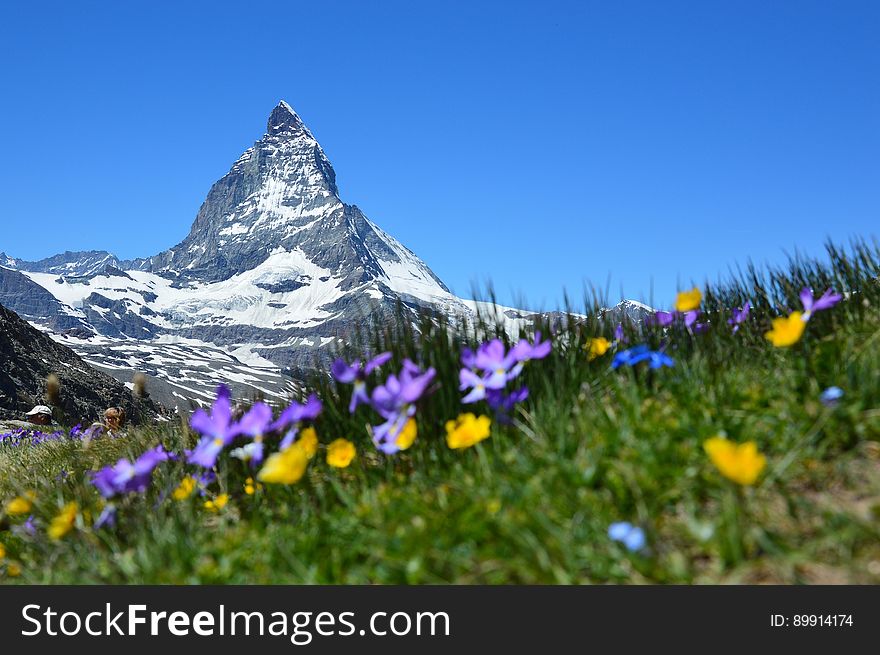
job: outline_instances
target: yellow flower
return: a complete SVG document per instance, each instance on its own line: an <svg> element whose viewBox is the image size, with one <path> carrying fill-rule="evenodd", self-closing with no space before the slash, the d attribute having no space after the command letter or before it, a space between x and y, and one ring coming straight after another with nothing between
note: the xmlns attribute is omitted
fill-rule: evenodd
<svg viewBox="0 0 880 655"><path fill-rule="evenodd" d="M589 352L589 362L605 354L609 349L611 345L610 341L603 337L596 338L591 338L586 345L586 348Z"/></svg>
<svg viewBox="0 0 880 655"><path fill-rule="evenodd" d="M0 560L2 560L6 555L6 551L5 547L1 542L0 545Z"/></svg>
<svg viewBox="0 0 880 655"><path fill-rule="evenodd" d="M308 459L312 459L317 452L318 448L318 440L315 428L311 427L303 429L297 441L305 453Z"/></svg>
<svg viewBox="0 0 880 655"><path fill-rule="evenodd" d="M806 322L802 319L802 312L796 311L787 317L781 317L773 319L772 324L772 329L765 333L765 337L776 347L788 347L799 341L802 336L806 326Z"/></svg>
<svg viewBox="0 0 880 655"><path fill-rule="evenodd" d="M255 491L260 490L263 488L261 484L254 482L253 478L249 477L245 480L244 490L247 495L254 495Z"/></svg>
<svg viewBox="0 0 880 655"><path fill-rule="evenodd" d="M273 484L293 484L300 480L304 474L308 463L308 456L305 450L297 441L281 451L273 454L267 460L257 476L260 481Z"/></svg>
<svg viewBox="0 0 880 655"><path fill-rule="evenodd" d="M401 450L405 450L411 447L417 436L418 432L417 424L414 418L409 418L396 440L397 447Z"/></svg>
<svg viewBox="0 0 880 655"><path fill-rule="evenodd" d="M217 496L212 500L205 501L204 505L205 509L210 511L217 512L222 509L227 505L229 498L228 494L224 493Z"/></svg>
<svg viewBox="0 0 880 655"><path fill-rule="evenodd" d="M174 500L182 501L191 496L196 487L196 479L192 476L184 477L178 487L171 493Z"/></svg>
<svg viewBox="0 0 880 655"><path fill-rule="evenodd" d="M478 417L471 413L458 415L456 420L447 421L445 425L447 433L447 445L453 449L462 449L470 447L490 436L491 419L484 415Z"/></svg>
<svg viewBox="0 0 880 655"><path fill-rule="evenodd" d="M353 443L345 439L340 438L333 441L328 447L326 460L329 465L338 468L347 468L357 453ZM403 431L406 432L406 427ZM416 438L413 435L412 439Z"/></svg>
<svg viewBox="0 0 880 655"><path fill-rule="evenodd" d="M678 292L675 304L675 309L680 312L686 312L698 309L702 299L702 295L698 288L696 287L688 291Z"/></svg>
<svg viewBox="0 0 880 655"><path fill-rule="evenodd" d="M32 508L33 501L36 497L35 491L27 491L23 496L19 496L8 502L5 508L6 513L10 515L20 515L28 513Z"/></svg>
<svg viewBox="0 0 880 655"><path fill-rule="evenodd" d="M73 529L79 507L76 502L68 502L58 515L53 518L47 531L50 538L54 540L60 540Z"/></svg>
<svg viewBox="0 0 880 655"><path fill-rule="evenodd" d="M19 577L22 572L21 566L17 563L11 561L7 566L7 575L10 577Z"/></svg>
<svg viewBox="0 0 880 655"><path fill-rule="evenodd" d="M724 476L741 485L753 485L766 465L766 457L758 452L756 442L750 441L739 445L719 436L708 439L704 443L704 448L713 463Z"/></svg>

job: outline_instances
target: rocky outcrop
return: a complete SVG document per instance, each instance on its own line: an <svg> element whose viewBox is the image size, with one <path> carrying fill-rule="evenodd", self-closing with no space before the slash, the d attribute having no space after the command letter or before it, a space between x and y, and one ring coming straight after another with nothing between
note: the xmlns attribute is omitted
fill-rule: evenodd
<svg viewBox="0 0 880 655"><path fill-rule="evenodd" d="M155 419L161 410L151 399L135 398L126 386L113 378L92 368L70 349L55 342L49 336L34 328L8 308L0 306L0 418L17 419L36 404L53 405L56 420L67 425L79 423L88 424L100 418L107 407L116 406L124 408L128 417L135 423ZM46 395L46 378L53 373L60 381L60 391L55 404Z"/></svg>

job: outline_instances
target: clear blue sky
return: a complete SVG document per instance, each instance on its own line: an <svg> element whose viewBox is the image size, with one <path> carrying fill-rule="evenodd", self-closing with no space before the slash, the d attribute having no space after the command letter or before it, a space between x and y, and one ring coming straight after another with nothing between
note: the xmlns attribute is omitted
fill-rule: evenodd
<svg viewBox="0 0 880 655"><path fill-rule="evenodd" d="M564 286L578 295L585 279L632 297L668 302L679 284L714 279L736 261L779 261L787 249L818 253L827 234L838 240L880 233L880 2L710 2L273 2L4 3L0 13L0 49L3 65L0 250L32 260L67 249L107 249L122 257L149 256L183 239L208 189L263 132L268 113L281 97L289 101L312 129L337 171L341 196L420 255L453 290L466 294L472 282L492 278L505 301L520 293L531 306L554 306Z"/></svg>

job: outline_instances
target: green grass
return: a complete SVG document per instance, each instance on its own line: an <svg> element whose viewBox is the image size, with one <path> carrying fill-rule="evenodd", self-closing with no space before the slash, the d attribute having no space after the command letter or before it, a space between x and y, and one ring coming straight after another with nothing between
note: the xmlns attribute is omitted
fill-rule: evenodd
<svg viewBox="0 0 880 655"><path fill-rule="evenodd" d="M611 353L588 363L583 346L591 336L611 332L595 318L557 325L552 355L529 364L522 377L533 392L510 427L494 424L491 437L468 451L448 450L443 423L463 411L488 411L482 406L462 408L456 382L461 341L443 324L424 318L418 331L402 320L398 326L351 337L352 355L367 343L373 353L388 347L396 354L389 372L406 356L437 368L439 386L418 410L419 436L411 450L390 458L375 452L364 426L380 422L368 407L347 414L348 392L321 374L309 382L326 403L316 426L322 445L342 436L355 441L359 455L347 470L330 469L321 450L300 482L289 487L267 486L251 497L242 490L247 471L239 461L222 458L212 493L229 492L231 502L219 513L206 512L197 496L181 502L165 498L190 469L178 461L159 466L148 494L119 501L119 526L94 532L90 527L101 505L85 473L161 442L178 451L196 439L178 425L134 430L126 438L0 448L0 502L30 488L38 493L33 512L40 529L33 537L14 529L22 518L0 516L0 541L8 551L0 581L34 583L549 583L880 582L880 257L876 248L858 242L845 251L829 246L828 264L796 257L783 270L748 269L727 282L705 288L704 307L713 328L705 335L649 330L638 338L656 346L665 338L677 366L661 370L609 370ZM829 286L852 293L844 303L813 317L801 342L788 349L774 349L763 337L772 317L798 305L797 292L806 283L819 292ZM755 440L769 463L755 487L741 488L722 477L705 455L702 441L721 432L737 442ZM640 524L649 536L646 552L633 555L606 537L609 524L623 519ZM46 538L45 525L71 499L80 504L76 529L58 542ZM751 322L734 335L726 324L727 309L748 298L756 305ZM837 408L825 408L817 396L828 385L842 386L846 394ZM17 579L3 573L10 561L22 568ZM597 300L589 301L586 313L594 317ZM634 343L638 326L626 326ZM472 329L492 332L486 322Z"/></svg>

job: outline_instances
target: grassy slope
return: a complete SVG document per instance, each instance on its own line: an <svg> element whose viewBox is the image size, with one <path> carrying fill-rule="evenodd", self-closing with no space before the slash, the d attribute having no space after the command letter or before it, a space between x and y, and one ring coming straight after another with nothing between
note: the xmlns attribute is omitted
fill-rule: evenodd
<svg viewBox="0 0 880 655"><path fill-rule="evenodd" d="M533 392L513 427L493 426L492 438L462 453L445 448L442 423L462 410L456 383L458 347L441 327L421 334L372 335L373 351L391 341L397 363L408 354L437 367L440 386L419 411L420 436L411 450L392 459L376 455L363 426L377 419L366 407L351 419L344 410L348 396L323 380L313 381L328 405L316 424L322 444L342 435L356 441L359 455L350 469L329 469L321 451L304 479L292 487L267 487L252 497L243 493L244 467L225 458L219 468L219 487L233 496L228 506L216 515L205 510L197 497L181 502L160 499L184 476L184 464L168 463L158 468L151 493L121 502L119 527L94 533L89 527L100 504L83 472L140 452L159 441L179 449L194 439L176 427L137 431L122 439L0 448L0 501L23 489L37 489L36 518L44 525L64 502L77 499L82 507L77 530L59 542L2 531L21 519L0 519L0 542L23 569L22 582L511 583L675 582L880 582L880 299L876 254L859 245L847 255L831 250L831 267L797 260L786 271L747 272L741 280L708 291L705 304L714 328L704 336L675 331L669 343L675 369L609 371L610 354L588 364L582 345L602 327L592 323L560 331L549 359L530 363L523 376ZM859 290L848 301L813 318L802 341L791 349L775 350L762 338L776 307L794 307L801 284ZM755 440L768 458L767 470L754 488L741 489L721 477L703 453L702 441L720 432L737 441ZM607 539L608 524L621 519L641 524L648 532L649 550L637 556ZM733 336L718 309L740 303L748 296L757 306L751 323ZM819 404L818 393L834 383L847 393L835 410ZM645 337L656 346L664 336L656 332Z"/></svg>

